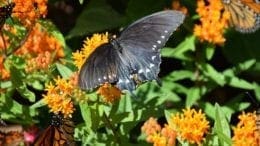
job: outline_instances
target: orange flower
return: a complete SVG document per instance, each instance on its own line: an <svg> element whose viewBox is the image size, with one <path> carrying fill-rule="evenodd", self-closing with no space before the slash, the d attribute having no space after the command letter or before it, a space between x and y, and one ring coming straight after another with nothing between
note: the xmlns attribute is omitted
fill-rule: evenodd
<svg viewBox="0 0 260 146"><path fill-rule="evenodd" d="M0 56L0 79L3 79L4 80L9 78L10 76L10 75L9 71L5 69L4 64L4 57L2 56Z"/></svg>
<svg viewBox="0 0 260 146"><path fill-rule="evenodd" d="M172 129L169 125L165 125L165 127L161 128L162 127L158 124L157 120L152 117L150 117L148 121L147 120L141 128L142 132L144 132L146 136L147 136L146 141L150 143L153 143L154 146L174 146L177 134L176 134L175 130Z"/></svg>
<svg viewBox="0 0 260 146"><path fill-rule="evenodd" d="M259 146L260 144L260 133L256 130L258 130L257 127L256 123L257 119L256 112L252 113L247 113L247 114L243 112L242 115L239 115L239 120L240 120L236 127L232 128L234 132L234 136L232 137L233 143L234 146Z"/></svg>
<svg viewBox="0 0 260 146"><path fill-rule="evenodd" d="M106 83L98 89L97 93L101 95L104 99L105 102L107 102L111 103L119 99L120 99L121 95L121 91L117 88L108 83Z"/></svg>
<svg viewBox="0 0 260 146"><path fill-rule="evenodd" d="M225 11L223 13L223 6L220 0L214 0L208 1L208 5L206 5L204 0L198 0L197 3L197 8L196 10L200 17L201 24L197 25L195 25L194 32L194 33L198 38L199 36L200 41L207 41L214 44L223 44L225 41L225 39L223 35L224 31L224 29L228 27L228 25L229 13Z"/></svg>
<svg viewBox="0 0 260 146"><path fill-rule="evenodd" d="M172 116L171 120L169 123L169 125L175 129L177 129L178 136L184 140L186 140L191 143L194 144L194 143L201 144L202 140L206 133L208 133L209 127L209 123L206 119L205 115L199 109L199 112L198 112L193 109L188 108L183 110L183 114L181 114L177 113L177 114Z"/></svg>
<svg viewBox="0 0 260 146"><path fill-rule="evenodd" d="M182 6L181 5L179 0L173 0L172 3L172 9L182 11L185 15L188 14L188 9L186 7Z"/></svg>
<svg viewBox="0 0 260 146"><path fill-rule="evenodd" d="M43 95L44 99L44 101L48 106L50 109L50 111L56 114L62 113L64 116L65 117L70 117L72 113L73 113L75 109L73 105L72 98L74 88L70 83L70 82L66 80L59 77L53 81L55 82L54 86L51 82L49 85L47 85L45 90L47 91L46 95Z"/></svg>
<svg viewBox="0 0 260 146"><path fill-rule="evenodd" d="M54 58L57 58L64 57L64 54L63 47L59 41L53 36L46 31L45 28L38 23L36 23L29 35L26 41L21 48L18 49L16 53L17 54L23 55L30 54L33 56L37 55L41 53L45 53L47 51L51 53L52 55L54 52Z"/></svg>
<svg viewBox="0 0 260 146"><path fill-rule="evenodd" d="M24 25L29 26L30 26L36 22L36 20L47 15L47 4L48 0L29 0L23 1L25 0L13 0L13 1L15 4L15 6L13 10L13 16L18 18Z"/></svg>

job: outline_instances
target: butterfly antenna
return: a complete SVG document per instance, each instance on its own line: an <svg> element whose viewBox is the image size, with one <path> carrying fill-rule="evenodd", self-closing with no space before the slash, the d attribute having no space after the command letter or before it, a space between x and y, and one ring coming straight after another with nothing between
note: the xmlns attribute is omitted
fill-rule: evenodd
<svg viewBox="0 0 260 146"><path fill-rule="evenodd" d="M252 100L255 105L259 108L260 105L259 104L255 99L256 98L253 98L249 92L245 92L246 95Z"/></svg>

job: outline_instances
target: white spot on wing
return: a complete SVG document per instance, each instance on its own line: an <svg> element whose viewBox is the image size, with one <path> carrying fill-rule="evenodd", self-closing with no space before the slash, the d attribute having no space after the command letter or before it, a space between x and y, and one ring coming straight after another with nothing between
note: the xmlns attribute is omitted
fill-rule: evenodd
<svg viewBox="0 0 260 146"><path fill-rule="evenodd" d="M105 76L102 78L105 80L108 78Z"/></svg>
<svg viewBox="0 0 260 146"><path fill-rule="evenodd" d="M138 72L139 74L144 72L143 71L141 68Z"/></svg>
<svg viewBox="0 0 260 146"><path fill-rule="evenodd" d="M126 83L130 83L130 82L127 78L125 82Z"/></svg>
<svg viewBox="0 0 260 146"><path fill-rule="evenodd" d="M98 81L101 82L101 78L98 78Z"/></svg>
<svg viewBox="0 0 260 146"><path fill-rule="evenodd" d="M168 33L168 31L166 30L163 32Z"/></svg>
<svg viewBox="0 0 260 146"><path fill-rule="evenodd" d="M159 40L156 42L159 44L161 44L161 41Z"/></svg>
<svg viewBox="0 0 260 146"><path fill-rule="evenodd" d="M156 48L158 46L154 45L153 44L153 48Z"/></svg>
<svg viewBox="0 0 260 146"><path fill-rule="evenodd" d="M161 38L164 39L166 37L162 35Z"/></svg>
<svg viewBox="0 0 260 146"><path fill-rule="evenodd" d="M152 56L152 60L154 60L156 57L157 56Z"/></svg>
<svg viewBox="0 0 260 146"><path fill-rule="evenodd" d="M149 66L151 68L155 66L154 64L150 63Z"/></svg>
<svg viewBox="0 0 260 146"><path fill-rule="evenodd" d="M118 83L122 83L123 82L122 79L119 79Z"/></svg>
<svg viewBox="0 0 260 146"><path fill-rule="evenodd" d="M146 73L150 72L151 70L147 68L146 69Z"/></svg>

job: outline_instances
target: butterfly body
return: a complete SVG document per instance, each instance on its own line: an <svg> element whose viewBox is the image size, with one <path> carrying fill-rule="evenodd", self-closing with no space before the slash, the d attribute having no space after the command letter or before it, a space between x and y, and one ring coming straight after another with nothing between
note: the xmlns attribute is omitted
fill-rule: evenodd
<svg viewBox="0 0 260 146"><path fill-rule="evenodd" d="M118 38L111 39L111 41L98 47L86 60L80 71L79 78L79 84L82 89L90 90L99 86L107 82L108 83L115 84L119 89L124 90L133 91L138 83L153 80L158 80L157 77L160 69L159 68L161 61L160 54L160 50L165 44L171 35L174 30L183 22L184 16L181 12L168 10L166 11L158 12L140 19L135 22L126 28L122 31Z"/></svg>
<svg viewBox="0 0 260 146"><path fill-rule="evenodd" d="M249 33L254 32L259 29L260 25L260 5L259 1L255 0L222 0L223 6L224 4L224 9L230 13L230 19L229 24L234 27L235 27L236 30L243 33Z"/></svg>

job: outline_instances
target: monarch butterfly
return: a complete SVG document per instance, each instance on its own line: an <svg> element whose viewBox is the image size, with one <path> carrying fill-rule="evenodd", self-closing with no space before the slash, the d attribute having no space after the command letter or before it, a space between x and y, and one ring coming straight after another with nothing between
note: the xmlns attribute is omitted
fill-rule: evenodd
<svg viewBox="0 0 260 146"><path fill-rule="evenodd" d="M74 131L74 124L70 119L66 118L64 118L60 115L53 115L52 120L50 126L45 129L35 142L34 146L73 146L75 145L73 137Z"/></svg>
<svg viewBox="0 0 260 146"><path fill-rule="evenodd" d="M22 144L24 141L23 132L22 132L23 130L21 125L11 125L7 126L7 125L5 126L0 126L0 145L3 146L16 146Z"/></svg>
<svg viewBox="0 0 260 146"><path fill-rule="evenodd" d="M230 17L231 17L229 21L230 26L235 27L236 30L240 32L245 33L255 32L260 26L260 1L256 0L222 0L223 6L224 4L224 9L230 13Z"/></svg>

